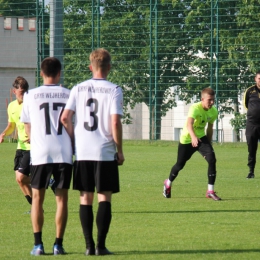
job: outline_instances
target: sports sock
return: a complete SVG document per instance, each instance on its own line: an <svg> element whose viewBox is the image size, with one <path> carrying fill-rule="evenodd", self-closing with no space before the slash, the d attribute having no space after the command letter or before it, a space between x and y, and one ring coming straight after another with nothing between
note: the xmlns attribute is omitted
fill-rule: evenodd
<svg viewBox="0 0 260 260"><path fill-rule="evenodd" d="M99 203L99 205L98 210L96 218L96 222L98 230L98 234L97 245L98 248L105 248L105 243L106 237L108 232L112 217L111 212L111 203L107 201L103 201Z"/></svg>
<svg viewBox="0 0 260 260"><path fill-rule="evenodd" d="M37 232L35 233L34 234L34 239L35 243L34 244L36 245L43 244L42 239L42 232Z"/></svg>
<svg viewBox="0 0 260 260"><path fill-rule="evenodd" d="M214 191L214 185L208 184L208 191Z"/></svg>
<svg viewBox="0 0 260 260"><path fill-rule="evenodd" d="M172 184L172 183L168 178L166 182L167 186L171 186Z"/></svg>
<svg viewBox="0 0 260 260"><path fill-rule="evenodd" d="M62 238L56 238L55 241L56 242L53 244L58 245L62 246L63 240Z"/></svg>
<svg viewBox="0 0 260 260"><path fill-rule="evenodd" d="M25 197L29 204L32 204L32 197L28 195L25 196Z"/></svg>
<svg viewBox="0 0 260 260"><path fill-rule="evenodd" d="M85 239L86 244L86 248L95 248L95 244L93 238L93 222L94 218L93 213L93 209L92 205L80 205L80 219L83 232Z"/></svg>

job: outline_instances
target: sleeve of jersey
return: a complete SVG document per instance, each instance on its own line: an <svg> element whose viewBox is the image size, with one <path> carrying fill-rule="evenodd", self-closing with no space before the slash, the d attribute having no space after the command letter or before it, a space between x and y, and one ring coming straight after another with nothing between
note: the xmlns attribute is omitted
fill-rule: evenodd
<svg viewBox="0 0 260 260"><path fill-rule="evenodd" d="M193 105L189 108L188 115L187 117L190 118L188 117L195 119L196 119L197 114L198 110L199 109L195 109L197 108Z"/></svg>
<svg viewBox="0 0 260 260"><path fill-rule="evenodd" d="M12 119L11 108L11 104L9 104L7 110L8 118L8 122L12 122L10 123L14 122L13 117Z"/></svg>
<svg viewBox="0 0 260 260"><path fill-rule="evenodd" d="M244 94L243 103L244 106L247 110L248 108L248 89L247 89Z"/></svg>
<svg viewBox="0 0 260 260"><path fill-rule="evenodd" d="M24 96L23 101L23 106L20 118L20 121L26 123L30 123L29 108L28 109L29 101L29 94L26 93Z"/></svg>
<svg viewBox="0 0 260 260"><path fill-rule="evenodd" d="M110 112L111 116L113 114L123 115L123 95L122 90L121 88L117 86L114 93L113 98L113 100Z"/></svg>
<svg viewBox="0 0 260 260"><path fill-rule="evenodd" d="M77 91L76 87L73 87L71 91L70 92L69 98L66 104L65 109L71 110L75 112L76 110L76 104L75 100L76 94L75 96L76 92L76 89Z"/></svg>

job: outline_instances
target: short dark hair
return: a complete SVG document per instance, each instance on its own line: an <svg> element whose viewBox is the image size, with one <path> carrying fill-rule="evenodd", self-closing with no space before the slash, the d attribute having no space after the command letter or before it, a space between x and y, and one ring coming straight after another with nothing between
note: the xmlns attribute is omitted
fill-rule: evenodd
<svg viewBox="0 0 260 260"><path fill-rule="evenodd" d="M21 88L22 89L26 91L27 92L29 88L29 85L26 79L21 76L19 76L14 80L13 85L13 87L17 89Z"/></svg>
<svg viewBox="0 0 260 260"><path fill-rule="evenodd" d="M215 91L211 88L209 87L205 88L201 91L201 96L204 96L202 95L207 94L213 96L215 95Z"/></svg>
<svg viewBox="0 0 260 260"><path fill-rule="evenodd" d="M61 63L57 58L53 57L48 57L44 59L41 64L41 71L48 77L56 77L61 70Z"/></svg>
<svg viewBox="0 0 260 260"><path fill-rule="evenodd" d="M256 75L259 75L260 74L260 70L259 69L256 73Z"/></svg>

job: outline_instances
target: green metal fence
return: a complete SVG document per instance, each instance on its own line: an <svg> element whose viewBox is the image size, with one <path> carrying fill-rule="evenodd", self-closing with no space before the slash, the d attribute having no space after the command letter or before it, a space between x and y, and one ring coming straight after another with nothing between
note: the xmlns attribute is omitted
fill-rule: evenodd
<svg viewBox="0 0 260 260"><path fill-rule="evenodd" d="M99 47L103 47L111 51L113 64L109 79L123 87L125 100L125 123L132 123L124 128L130 131L129 138L159 140L157 139L177 140L177 134L183 123L186 111L185 104L198 100L201 89L209 86L216 90L216 105L220 113L220 117L215 127L215 141L235 141L243 138L244 133L240 131L240 136L235 135L229 121L235 113L246 113L241 103L244 90L254 83L254 74L260 69L258 45L260 10L259 1L232 0L226 1L215 0L210 1L196 0L192 1L146 0L126 0L122 1L114 0L71 0L29 1L24 2L14 1L0 1L0 13L4 17L36 17L37 25L37 40L36 83L40 85L39 64L43 58L50 55L54 55L61 59L64 66L64 76L61 83L69 88L91 76L88 69L88 56L92 49ZM183 113L181 119L177 116ZM19 48L13 51L19 52Z"/></svg>

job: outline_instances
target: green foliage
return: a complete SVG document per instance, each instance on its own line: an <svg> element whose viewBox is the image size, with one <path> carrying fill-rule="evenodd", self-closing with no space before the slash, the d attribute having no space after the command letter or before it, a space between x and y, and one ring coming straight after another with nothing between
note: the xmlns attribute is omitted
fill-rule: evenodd
<svg viewBox="0 0 260 260"><path fill-rule="evenodd" d="M234 114L234 118L230 119L230 123L234 130L235 129L237 131L241 129L245 129L246 127L246 113L242 114L237 112L237 113Z"/></svg>
<svg viewBox="0 0 260 260"><path fill-rule="evenodd" d="M92 48L105 47L111 52L113 59L113 66L109 79L123 87L124 91L126 111L141 102L145 103L156 118L160 127L160 120L172 107L176 106L175 96L189 103L200 92L202 88L210 86L217 91L217 102L222 114L235 112L239 105L238 96L252 81L252 76L260 65L256 47L252 42L259 33L259 13L260 9L258 1L214 1L212 12L214 20L211 19L211 1L205 0L184 1L166 0L158 1L157 5L151 0L152 6L146 0L134 1L120 1L116 0L100 1L100 8L95 1L93 14L91 4L84 1L65 0L64 4L65 8L65 34L66 54L65 58L67 86L72 86L78 81L86 79L89 75L87 66L88 62L88 55ZM211 43L211 25L213 21L213 38ZM217 11L219 23L217 32ZM98 13L100 18L98 22Z"/></svg>
<svg viewBox="0 0 260 260"><path fill-rule="evenodd" d="M0 15L5 16L11 16L15 17L18 16L27 17L31 17L36 15L36 1L32 1L30 0L26 1L16 0L0 0Z"/></svg>

